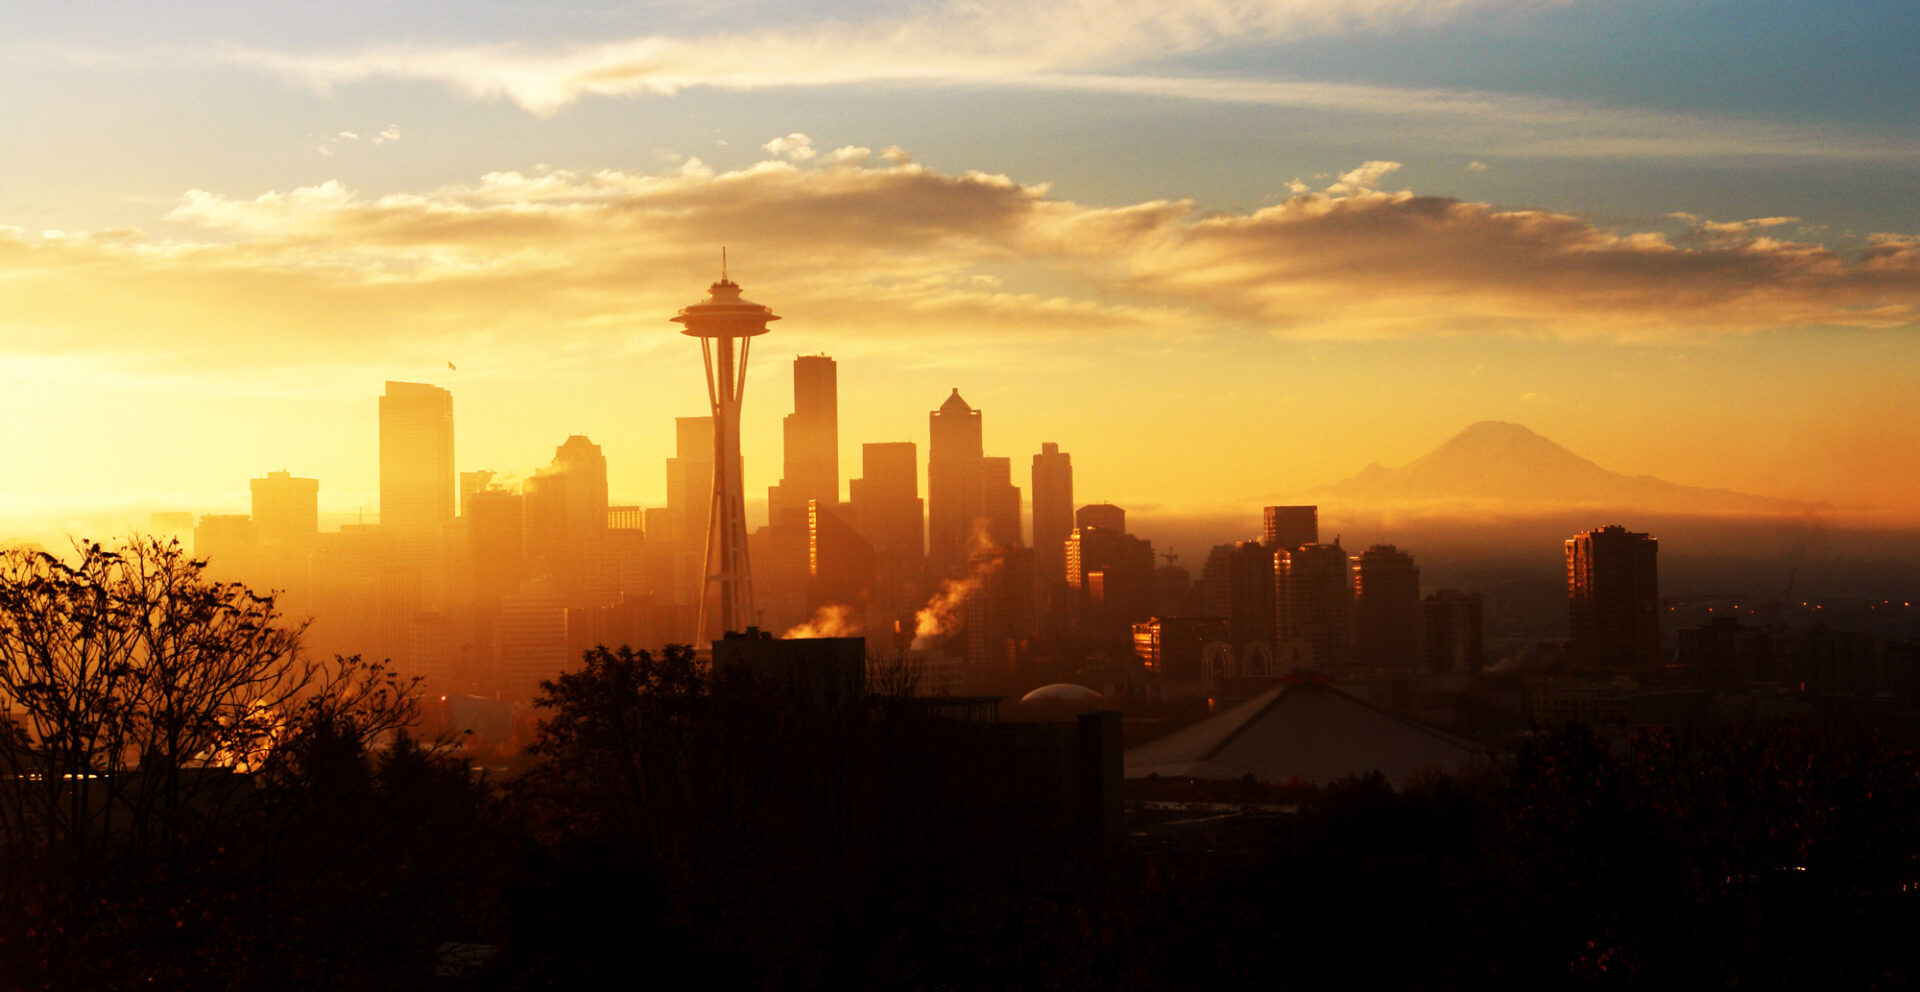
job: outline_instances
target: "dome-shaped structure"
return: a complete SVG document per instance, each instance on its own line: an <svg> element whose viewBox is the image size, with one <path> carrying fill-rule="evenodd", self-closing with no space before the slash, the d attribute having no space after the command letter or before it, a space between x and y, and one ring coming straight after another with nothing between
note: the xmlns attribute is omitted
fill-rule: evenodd
<svg viewBox="0 0 1920 992"><path fill-rule="evenodd" d="M1104 702L1104 696L1091 688L1071 683L1054 683L1037 688L1023 696L1019 702L1020 706L1078 706L1097 705Z"/></svg>

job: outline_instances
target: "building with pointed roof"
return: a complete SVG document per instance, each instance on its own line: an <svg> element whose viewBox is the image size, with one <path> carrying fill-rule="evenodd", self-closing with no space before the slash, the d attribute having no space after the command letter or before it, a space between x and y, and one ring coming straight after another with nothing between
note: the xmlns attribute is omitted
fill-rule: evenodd
<svg viewBox="0 0 1920 992"><path fill-rule="evenodd" d="M1484 767L1489 759L1485 748L1392 715L1321 682L1288 683L1197 723L1125 752L1125 777L1142 778L1149 776L1236 779L1249 775L1263 782L1322 785L1350 777L1378 772L1397 787L1429 773L1455 774Z"/></svg>

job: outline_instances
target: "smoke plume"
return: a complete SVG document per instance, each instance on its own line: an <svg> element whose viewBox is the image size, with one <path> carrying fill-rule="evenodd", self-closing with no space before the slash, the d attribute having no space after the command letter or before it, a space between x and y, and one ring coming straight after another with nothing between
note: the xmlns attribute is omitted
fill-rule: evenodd
<svg viewBox="0 0 1920 992"><path fill-rule="evenodd" d="M981 587L987 577L1002 567L1003 559L983 528L977 523L969 539L970 573L963 578L943 580L940 589L915 615L915 636L910 646L910 650L925 650L934 638L952 633L960 624L960 611L966 600Z"/></svg>
<svg viewBox="0 0 1920 992"><path fill-rule="evenodd" d="M781 636L785 639L798 639L859 636L861 627L853 620L851 607L838 604L831 604L819 608L811 620L790 629Z"/></svg>

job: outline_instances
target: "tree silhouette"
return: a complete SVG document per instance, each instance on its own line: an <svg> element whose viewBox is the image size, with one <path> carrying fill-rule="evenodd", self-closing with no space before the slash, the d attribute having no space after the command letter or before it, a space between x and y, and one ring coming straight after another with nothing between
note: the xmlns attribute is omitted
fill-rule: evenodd
<svg viewBox="0 0 1920 992"><path fill-rule="evenodd" d="M203 984L248 973L248 965L313 918L275 899L316 855L371 878L394 866L365 855L390 844L365 840L408 825L392 804L349 799L389 791L399 769L412 784L457 773L458 789L439 789L444 798L470 789L463 768L424 773L438 759L417 754L407 766L394 750L378 761L369 747L409 725L413 710L412 686L379 664L349 658L320 662L299 651L301 627L280 616L272 596L214 580L175 543L135 537L112 549L93 543L77 545L71 560L25 549L0 552L0 842L0 960L8 964L6 984L21 987L114 987L177 972L189 978L208 965L170 950L185 936L232 951ZM301 985L282 961L280 984ZM309 873L301 883L312 893L320 881Z"/></svg>

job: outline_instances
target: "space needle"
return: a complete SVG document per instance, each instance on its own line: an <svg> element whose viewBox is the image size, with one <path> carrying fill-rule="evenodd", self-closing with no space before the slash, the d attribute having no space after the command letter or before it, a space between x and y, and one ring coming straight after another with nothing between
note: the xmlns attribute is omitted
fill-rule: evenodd
<svg viewBox="0 0 1920 992"><path fill-rule="evenodd" d="M753 338L768 331L767 323L780 319L769 307L743 299L741 287L727 278L725 253L723 248L721 280L712 284L705 300L682 308L671 320L684 326L683 333L700 339L713 418L714 463L705 564L709 571L703 583L695 637L706 638L712 607L710 597L717 584L719 617L722 632L741 631L756 623L748 555L739 431L749 349Z"/></svg>

